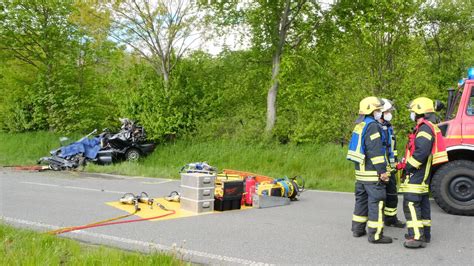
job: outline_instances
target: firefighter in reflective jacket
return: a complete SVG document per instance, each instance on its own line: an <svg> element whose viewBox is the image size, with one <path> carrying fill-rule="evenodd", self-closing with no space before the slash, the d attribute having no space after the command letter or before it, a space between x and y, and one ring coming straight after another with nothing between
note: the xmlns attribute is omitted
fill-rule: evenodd
<svg viewBox="0 0 474 266"><path fill-rule="evenodd" d="M369 235L368 239L370 243L392 243L392 238L383 235L383 226L384 228L383 213L384 203L386 196L386 190L385 183L389 178L387 171L387 165L382 147L381 130L376 120L381 118L382 114L380 110L382 106L381 100L376 97L367 97L360 102L359 115L350 141L347 159L355 162L355 174L356 178L355 189L355 207L352 220L352 231L354 237L360 237L366 234L366 224L368 228Z"/></svg>
<svg viewBox="0 0 474 266"><path fill-rule="evenodd" d="M382 98L383 106L381 110L383 114L381 119L377 120L382 129L382 141L387 163L387 172L391 173L391 177L386 185L386 200L384 210L385 219L384 220L385 225L394 227L403 228L405 227L405 223L399 220L397 216L398 195L397 190L396 167L397 158L396 139L395 133L390 122L392 119L392 113L395 109L392 101Z"/></svg>
<svg viewBox="0 0 474 266"><path fill-rule="evenodd" d="M410 136L403 160L396 168L404 170L403 179L399 189L404 195L403 208L407 222L408 232L404 246L408 248L421 248L431 241L431 218L429 196L429 184L431 176L430 169L434 165L447 162L448 158L441 132L435 124L436 118L434 114L435 109L433 100L423 97L414 99L409 105L410 116L417 124Z"/></svg>

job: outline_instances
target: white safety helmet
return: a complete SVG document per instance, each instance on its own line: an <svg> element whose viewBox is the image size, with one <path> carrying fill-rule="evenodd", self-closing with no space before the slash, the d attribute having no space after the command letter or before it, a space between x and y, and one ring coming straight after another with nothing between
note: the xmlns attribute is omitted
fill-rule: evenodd
<svg viewBox="0 0 474 266"><path fill-rule="evenodd" d="M382 112L393 111L395 110L394 106L393 101L389 100L385 98L381 98L381 99L383 103L383 105L381 109Z"/></svg>

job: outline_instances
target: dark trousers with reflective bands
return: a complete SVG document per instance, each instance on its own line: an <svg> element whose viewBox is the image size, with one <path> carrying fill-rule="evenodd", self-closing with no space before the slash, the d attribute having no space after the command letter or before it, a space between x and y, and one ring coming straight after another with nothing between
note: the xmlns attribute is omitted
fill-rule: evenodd
<svg viewBox="0 0 474 266"><path fill-rule="evenodd" d="M355 207L352 222L352 232L364 232L367 224L368 227L369 239L374 240L380 239L383 234L384 218L383 219L384 202L386 198L386 186L382 183L363 183L356 180L355 189Z"/></svg>
<svg viewBox="0 0 474 266"><path fill-rule="evenodd" d="M386 222L393 223L397 221L397 209L398 201L397 186L397 182L395 176L393 174L386 185L386 198L384 211L385 219Z"/></svg>
<svg viewBox="0 0 474 266"><path fill-rule="evenodd" d="M429 194L404 193L403 209L407 223L408 233L409 237L418 240L425 240L430 241L431 237L431 213L430 209Z"/></svg>

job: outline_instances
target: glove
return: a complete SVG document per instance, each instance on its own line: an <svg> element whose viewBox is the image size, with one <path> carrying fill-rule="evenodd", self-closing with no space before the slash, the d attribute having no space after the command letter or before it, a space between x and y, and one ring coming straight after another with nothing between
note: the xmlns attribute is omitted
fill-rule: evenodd
<svg viewBox="0 0 474 266"><path fill-rule="evenodd" d="M406 163L404 162L400 162L396 165L396 169L399 170L404 170L406 166Z"/></svg>

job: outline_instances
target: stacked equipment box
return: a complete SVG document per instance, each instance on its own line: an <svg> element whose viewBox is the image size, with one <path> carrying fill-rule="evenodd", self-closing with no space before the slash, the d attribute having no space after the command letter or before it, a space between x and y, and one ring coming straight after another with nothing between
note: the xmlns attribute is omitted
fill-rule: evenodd
<svg viewBox="0 0 474 266"><path fill-rule="evenodd" d="M216 176L211 174L205 173L181 173L181 197L180 201L181 205L181 209L197 213L212 212L214 209L214 200L215 180Z"/></svg>

